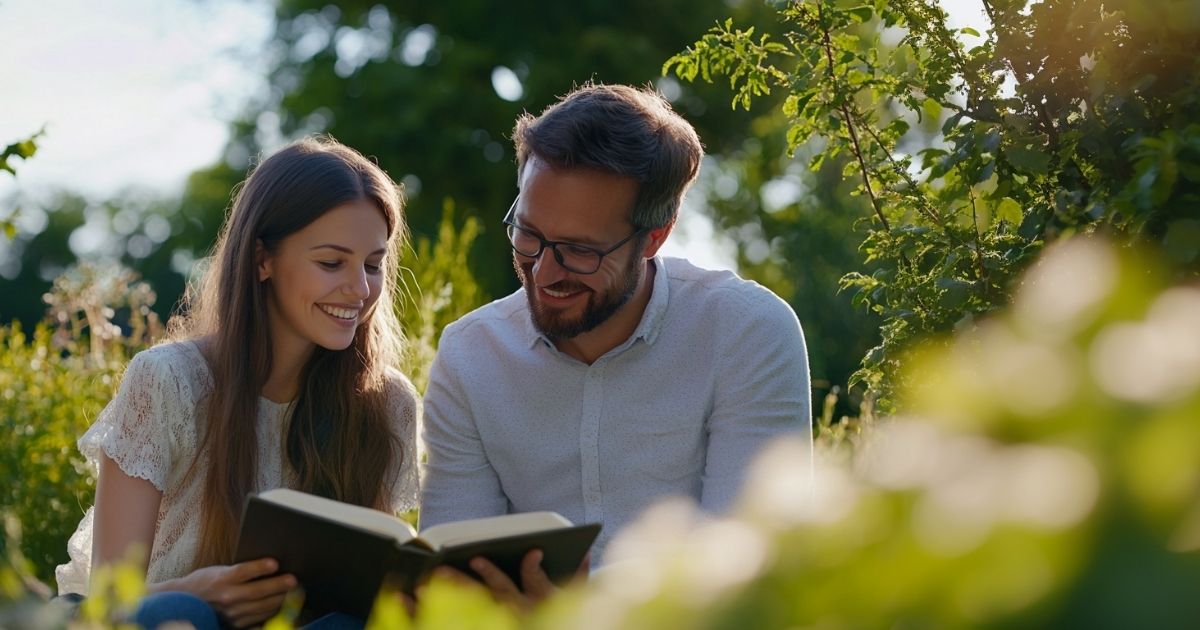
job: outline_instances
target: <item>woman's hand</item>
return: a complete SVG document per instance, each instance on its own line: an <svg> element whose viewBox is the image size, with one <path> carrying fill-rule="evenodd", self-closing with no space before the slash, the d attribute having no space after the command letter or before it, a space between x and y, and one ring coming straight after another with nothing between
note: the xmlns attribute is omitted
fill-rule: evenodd
<svg viewBox="0 0 1200 630"><path fill-rule="evenodd" d="M198 569L183 577L156 585L155 590L172 590L189 592L209 603L223 620L237 628L241 628L259 624L272 617L280 610L287 592L297 586L297 581L293 575L287 574L269 577L278 570L278 563L269 557L228 566L218 565Z"/></svg>

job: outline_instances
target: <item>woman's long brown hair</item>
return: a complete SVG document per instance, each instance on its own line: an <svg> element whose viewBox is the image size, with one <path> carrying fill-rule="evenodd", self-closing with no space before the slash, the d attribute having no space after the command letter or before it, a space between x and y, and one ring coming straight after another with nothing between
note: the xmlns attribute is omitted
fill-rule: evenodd
<svg viewBox="0 0 1200 630"><path fill-rule="evenodd" d="M267 314L269 283L258 280L256 243L271 252L282 240L343 203L365 199L378 206L388 227L388 252L383 261L383 290L357 329L350 347L333 352L318 346L304 368L285 440L285 464L295 476L298 489L364 506L384 508L403 453L389 419L386 371L399 357L401 338L392 298L398 271L398 250L406 234L399 188L380 168L355 151L328 138L309 138L289 145L263 161L240 187L198 289L185 299L185 313L172 321L172 338L201 338L214 382L205 413L198 417L201 440L189 474L204 475L200 538L195 568L231 562L245 497L254 489L260 447L255 433L260 393L272 368L271 335Z"/></svg>

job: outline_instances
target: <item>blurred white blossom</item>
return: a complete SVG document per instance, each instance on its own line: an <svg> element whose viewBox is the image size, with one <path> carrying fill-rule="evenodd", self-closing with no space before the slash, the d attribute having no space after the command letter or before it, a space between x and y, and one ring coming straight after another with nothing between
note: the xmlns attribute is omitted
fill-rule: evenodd
<svg viewBox="0 0 1200 630"><path fill-rule="evenodd" d="M1092 373L1098 384L1110 395L1126 401L1145 403L1177 399L1193 392L1200 383L1200 290L1192 288L1175 288L1164 293L1153 303L1144 321L1114 324L1100 332L1091 349L1090 358Z"/></svg>
<svg viewBox="0 0 1200 630"><path fill-rule="evenodd" d="M1026 275L1015 296L1013 313L1026 333L1054 338L1068 334L1090 323L1098 313L1098 308L1116 287L1119 274L1119 260L1109 244L1095 239L1075 238L1057 242L1047 248L1039 261Z"/></svg>

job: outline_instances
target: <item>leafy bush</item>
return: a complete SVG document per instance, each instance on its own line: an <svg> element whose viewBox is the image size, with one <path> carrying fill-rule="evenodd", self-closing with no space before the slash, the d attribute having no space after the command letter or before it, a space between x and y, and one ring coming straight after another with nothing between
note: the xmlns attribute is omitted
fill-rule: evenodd
<svg viewBox="0 0 1200 630"><path fill-rule="evenodd" d="M783 89L788 148L813 147L812 169L839 158L870 208L869 232L861 248L870 271L846 274L841 285L883 318L882 343L868 353L855 377L879 394L885 411L902 370L903 351L917 340L964 325L1006 303L1014 280L1045 242L1080 231L1107 230L1124 240L1162 246L1177 274L1193 277L1200 271L1200 125L1200 11L1193 2L1110 0L983 1L992 28L983 34L971 28L950 28L945 11L933 0L879 0L854 6L841 0L777 3L785 34L780 42L724 22L663 66L685 80L728 78L736 106L749 108L754 98Z"/></svg>
<svg viewBox="0 0 1200 630"><path fill-rule="evenodd" d="M0 453L0 477L9 481L0 492L0 509L16 519L24 533L20 543L37 579L51 580L54 567L66 560L66 541L92 501L94 490L94 472L88 468L74 444L115 392L126 360L157 336L159 325L149 309L155 294L125 269L83 264L59 278L46 298L51 307L51 322L38 324L30 337L18 323L0 329L0 427L14 439ZM129 328L125 332L112 322L118 313ZM0 553L7 553L8 533L0 539Z"/></svg>
<svg viewBox="0 0 1200 630"><path fill-rule="evenodd" d="M455 224L455 207L452 200L446 200L436 239L418 238L415 247L406 248L402 260L403 287L395 301L408 344L401 371L410 377L419 392L424 392L439 337L444 327L482 304L485 297L471 270L467 255L481 230L477 217L467 217L461 226Z"/></svg>

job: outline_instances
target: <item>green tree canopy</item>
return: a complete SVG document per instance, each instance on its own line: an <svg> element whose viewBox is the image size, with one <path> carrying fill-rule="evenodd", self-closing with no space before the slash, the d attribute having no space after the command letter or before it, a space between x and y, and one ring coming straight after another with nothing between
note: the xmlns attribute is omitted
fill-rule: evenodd
<svg viewBox="0 0 1200 630"><path fill-rule="evenodd" d="M686 80L726 78L733 90L733 105L747 108L762 95L782 92L788 150L810 150L814 170L835 159L868 206L870 219L862 250L867 269L847 275L842 283L861 304L883 317L882 342L867 354L856 377L887 398L898 377L902 350L928 335L971 324L974 318L1007 302L1015 276L1046 242L1079 231L1108 231L1127 243L1146 242L1164 249L1179 275L1194 277L1200 272L1200 123L1200 6L1171 0L1101 2L1097 0L983 1L992 29L950 28L944 10L933 0L892 0L854 6L837 0L812 0L782 4L778 17L787 31L779 38L725 21L663 67Z"/></svg>

